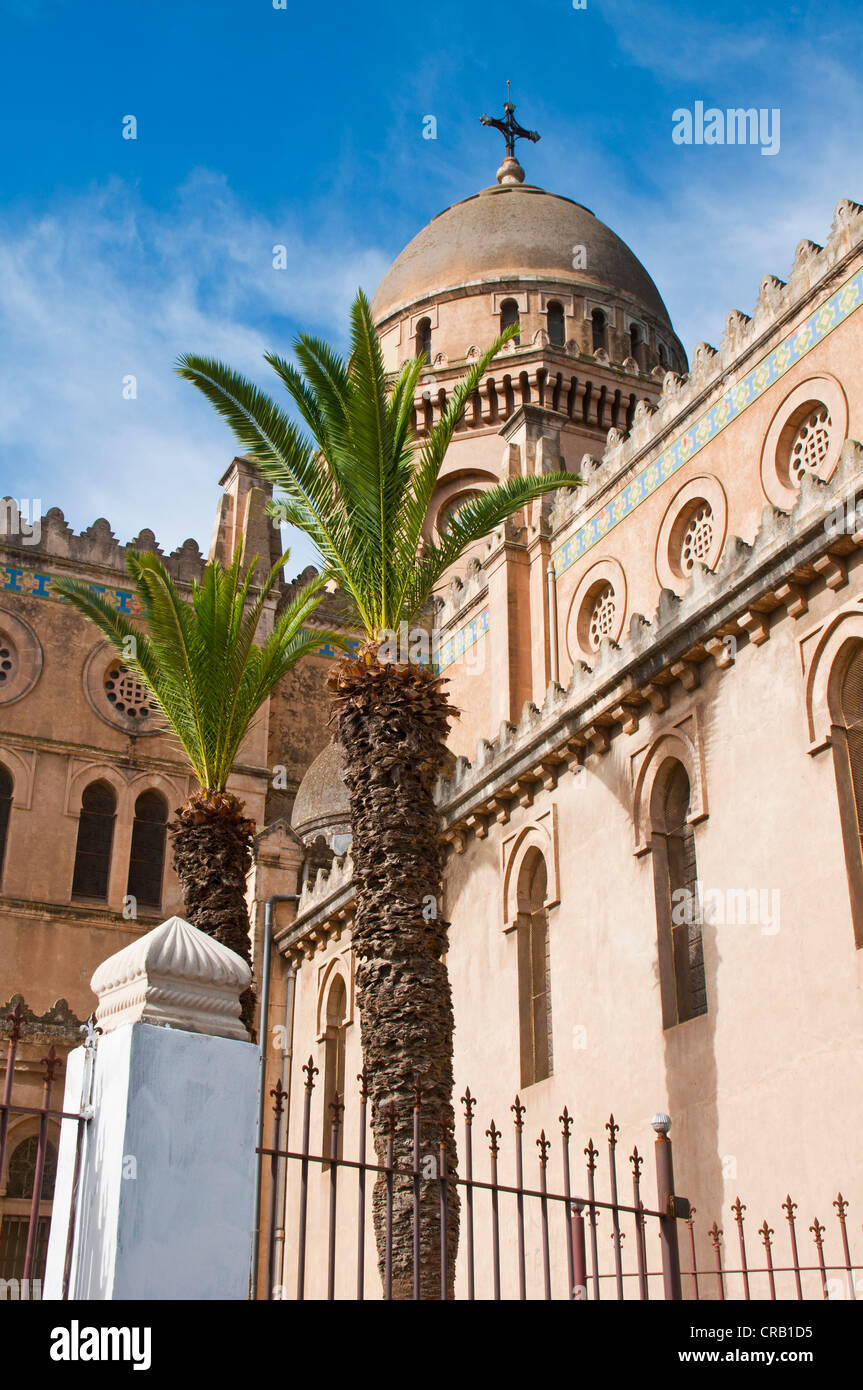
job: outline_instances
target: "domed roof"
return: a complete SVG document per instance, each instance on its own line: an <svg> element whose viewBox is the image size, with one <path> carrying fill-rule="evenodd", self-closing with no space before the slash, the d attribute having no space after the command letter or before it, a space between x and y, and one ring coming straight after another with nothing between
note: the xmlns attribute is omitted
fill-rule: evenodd
<svg viewBox="0 0 863 1390"><path fill-rule="evenodd" d="M652 279L628 246L587 208L570 199L527 184L497 184L447 208L422 229L404 249L382 279L372 302L373 317L380 323L399 308L445 290L495 278L550 278L627 293L670 327L669 315ZM573 269L574 250L582 246L584 269Z"/></svg>
<svg viewBox="0 0 863 1390"><path fill-rule="evenodd" d="M326 746L312 762L301 780L294 803L291 816L291 828L302 836L331 825L347 823L349 816L349 797L343 778L343 752L340 744L333 741Z"/></svg>

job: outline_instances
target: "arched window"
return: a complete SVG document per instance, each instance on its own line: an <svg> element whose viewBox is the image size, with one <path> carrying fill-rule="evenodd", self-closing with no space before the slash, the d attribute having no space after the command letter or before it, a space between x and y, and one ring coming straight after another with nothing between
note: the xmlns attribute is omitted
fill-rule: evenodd
<svg viewBox="0 0 863 1390"><path fill-rule="evenodd" d="M856 947L863 947L863 642L854 642L849 660L838 674L836 689L838 697L834 703L834 723L831 731L836 779Z"/></svg>
<svg viewBox="0 0 863 1390"><path fill-rule="evenodd" d="M511 298L503 301L500 307L500 327L502 332L507 328L519 323L519 308L516 300ZM514 340L516 344L520 343L520 335L517 335Z"/></svg>
<svg viewBox="0 0 863 1390"><path fill-rule="evenodd" d="M659 365L664 368L668 368L668 355L666 347L663 343L658 343L658 351Z"/></svg>
<svg viewBox="0 0 863 1390"><path fill-rule="evenodd" d="M116 796L110 785L101 780L91 784L84 790L79 821L72 891L73 896L107 900L111 853L116 806Z"/></svg>
<svg viewBox="0 0 863 1390"><path fill-rule="evenodd" d="M33 1195L38 1154L38 1136L34 1135L20 1142L12 1152L8 1164L6 1198L29 1199ZM50 1141L46 1141L46 1148L41 1195L41 1200L50 1201L53 1197L57 1165L57 1149Z"/></svg>
<svg viewBox="0 0 863 1390"><path fill-rule="evenodd" d="M565 317L563 308L560 303L553 301L547 306L547 331L550 343L556 346L563 346L565 342Z"/></svg>
<svg viewBox="0 0 863 1390"><path fill-rule="evenodd" d="M416 327L415 346L415 355L421 358L427 364L431 365L432 334L431 321L427 317L420 320Z"/></svg>
<svg viewBox="0 0 863 1390"><path fill-rule="evenodd" d="M654 869L663 1026L667 1028L707 1012L707 1004L702 931L702 907L698 881L694 833L689 821L691 791L689 779L683 764L675 759L668 759L657 776L651 801L652 848Z"/></svg>
<svg viewBox="0 0 863 1390"><path fill-rule="evenodd" d="M633 322L630 327L630 350L632 358L638 359L638 350L641 343L641 336L639 326Z"/></svg>
<svg viewBox="0 0 863 1390"><path fill-rule="evenodd" d="M594 309L591 314L592 328L592 350L595 352L600 349L606 349L607 345L607 321L605 313L599 309Z"/></svg>
<svg viewBox="0 0 863 1390"><path fill-rule="evenodd" d="M167 806L162 796L157 791L149 790L140 794L136 800L132 836L127 889L127 895L134 896L140 906L159 908L161 904L167 821Z"/></svg>
<svg viewBox="0 0 863 1390"><path fill-rule="evenodd" d="M521 868L517 887L518 923L517 930L521 1082L522 1088L545 1079L552 1074L552 1030L549 937L547 911L544 905L547 894L547 870L545 861L539 850L532 849L527 855Z"/></svg>
<svg viewBox="0 0 863 1390"><path fill-rule="evenodd" d="M339 972L333 975L327 994L324 1075L324 1108L322 1146L321 1154L329 1159L331 1148L333 1112L330 1107L337 1094L343 1102L345 1087L345 1072L347 995L344 980ZM337 1158L342 1156L343 1125L339 1124Z"/></svg>
<svg viewBox="0 0 863 1390"><path fill-rule="evenodd" d="M2 881L2 876L14 787L12 776L4 765L0 765L0 881Z"/></svg>

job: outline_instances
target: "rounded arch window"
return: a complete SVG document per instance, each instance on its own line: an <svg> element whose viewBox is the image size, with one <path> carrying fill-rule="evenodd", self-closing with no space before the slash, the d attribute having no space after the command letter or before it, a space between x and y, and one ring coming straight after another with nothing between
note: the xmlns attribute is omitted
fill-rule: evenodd
<svg viewBox="0 0 863 1390"><path fill-rule="evenodd" d="M436 525L439 534L443 534L448 528L452 521L462 510L468 504L482 494L476 489L472 489L460 493L456 496L447 500L442 506L438 513Z"/></svg>
<svg viewBox="0 0 863 1390"><path fill-rule="evenodd" d="M8 1162L6 1198L28 1199L33 1196L36 1176L39 1142L37 1135L33 1135L18 1144L12 1153ZM49 1139L46 1144L41 1200L49 1200L53 1197L57 1166L57 1149Z"/></svg>
<svg viewBox="0 0 863 1390"><path fill-rule="evenodd" d="M510 327L519 323L520 319L520 314L518 304L516 300L512 298L507 298L500 304L500 326L501 332ZM514 341L516 344L520 343L520 335L516 335Z"/></svg>
<svg viewBox="0 0 863 1390"><path fill-rule="evenodd" d="M14 793L14 782L11 774L4 765L0 763L0 880L1 882L4 863L8 828Z"/></svg>
<svg viewBox="0 0 863 1390"><path fill-rule="evenodd" d="M594 309L591 314L592 332L592 350L595 351L607 348L607 317L602 309Z"/></svg>
<svg viewBox="0 0 863 1390"><path fill-rule="evenodd" d="M842 387L834 378L824 376L805 381L787 396L775 414L766 435L761 457L761 480L765 495L772 504L782 510L791 510L795 504L804 475L808 473L827 481L835 470L848 428L848 406Z"/></svg>
<svg viewBox="0 0 863 1390"><path fill-rule="evenodd" d="M73 897L85 897L103 901L107 900L111 855L116 808L116 793L107 782L99 780L88 785L83 791L79 818L72 892Z"/></svg>
<svg viewBox="0 0 863 1390"><path fill-rule="evenodd" d="M565 316L562 304L557 301L551 301L547 307L547 331L550 344L554 346L563 346L565 342Z"/></svg>
<svg viewBox="0 0 863 1390"><path fill-rule="evenodd" d="M427 365L431 365L432 341L432 328L430 319L426 316L417 323L415 338L415 355L423 360Z"/></svg>
<svg viewBox="0 0 863 1390"><path fill-rule="evenodd" d="M146 790L137 797L135 804L127 888L127 896L132 896L140 906L158 908L161 904L168 812L167 803L159 791Z"/></svg>

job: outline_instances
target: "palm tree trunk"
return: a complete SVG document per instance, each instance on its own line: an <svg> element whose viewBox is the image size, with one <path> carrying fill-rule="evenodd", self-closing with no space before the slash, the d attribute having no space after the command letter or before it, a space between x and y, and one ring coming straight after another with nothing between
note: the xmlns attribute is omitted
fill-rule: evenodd
<svg viewBox="0 0 863 1390"><path fill-rule="evenodd" d="M453 1019L451 994L445 960L449 924L438 913L444 855L433 786L445 763L449 716L457 712L448 704L440 681L415 665L379 665L373 650L365 659L341 662L330 680L335 693L338 735L345 752L345 780L350 796L356 911L353 939L363 1056L372 1104L372 1127L378 1163L386 1162L389 1106L393 1108L395 1165L405 1173L413 1169L413 1112L416 1083L421 1084L420 1189L420 1286L422 1298L441 1298L439 1146L443 1135L449 1175L457 1171L453 1105ZM413 1180L402 1176L395 1181L392 1254L393 1298L413 1297ZM451 1176L447 1191L447 1296L453 1297L459 1222L458 1190ZM379 1176L372 1202L381 1275L385 1266L386 1182Z"/></svg>
<svg viewBox="0 0 863 1390"><path fill-rule="evenodd" d="M172 837L173 864L182 888L185 914L190 923L213 937L251 963L249 923L246 901L246 877L251 864L251 849L254 823L243 815L244 804L230 793L202 790L191 794L176 812L177 819L168 826ZM241 1019L253 1036L254 992L249 987L241 998Z"/></svg>

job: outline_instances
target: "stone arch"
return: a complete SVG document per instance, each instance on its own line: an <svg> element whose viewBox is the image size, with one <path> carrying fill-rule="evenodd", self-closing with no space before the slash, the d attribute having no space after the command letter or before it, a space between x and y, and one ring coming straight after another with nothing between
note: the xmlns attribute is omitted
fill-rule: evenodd
<svg viewBox="0 0 863 1390"><path fill-rule="evenodd" d="M502 848L503 930L508 933L517 927L520 908L518 897L523 867L530 856L538 852L545 860L547 877L544 901L538 905L547 909L559 903L556 808L552 808L535 821L519 830L515 835L504 841Z"/></svg>
<svg viewBox="0 0 863 1390"><path fill-rule="evenodd" d="M13 809L30 809L32 796L33 778L35 767L35 752L28 756L15 749L10 745L0 743L0 762L8 769L13 781L13 790L12 805Z"/></svg>
<svg viewBox="0 0 863 1390"><path fill-rule="evenodd" d="M130 818L133 805L128 781L110 764L102 762L94 762L80 768L74 772L70 771L68 776L64 814L76 818L80 815L83 792L92 782L101 781L108 783L113 789L117 797L117 816L118 822Z"/></svg>
<svg viewBox="0 0 863 1390"><path fill-rule="evenodd" d="M857 605L834 614L818 635L814 648L806 659L804 645L804 694L810 754L818 753L831 743L831 728L838 718L838 690L856 642L863 640L863 613Z"/></svg>
<svg viewBox="0 0 863 1390"><path fill-rule="evenodd" d="M640 856L651 849L651 813L654 802L654 789L658 778L669 761L679 762L683 767L689 780L691 794L688 824L694 824L708 816L708 810L702 754L699 742L685 729L679 726L661 733L647 749L640 763L634 784L632 813L635 836L635 853Z"/></svg>
<svg viewBox="0 0 863 1390"><path fill-rule="evenodd" d="M329 1024L330 996L336 981L340 980L344 990L345 1006L341 1022L346 1028L353 1020L353 985L351 959L348 955L338 954L321 967L318 979L316 1007L316 1041L320 1043L326 1040Z"/></svg>

